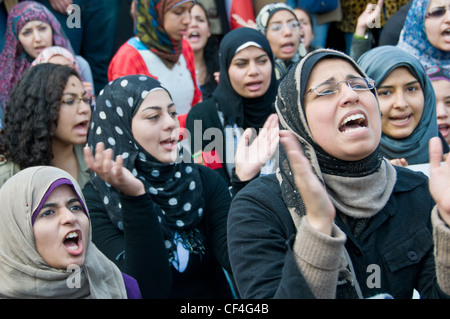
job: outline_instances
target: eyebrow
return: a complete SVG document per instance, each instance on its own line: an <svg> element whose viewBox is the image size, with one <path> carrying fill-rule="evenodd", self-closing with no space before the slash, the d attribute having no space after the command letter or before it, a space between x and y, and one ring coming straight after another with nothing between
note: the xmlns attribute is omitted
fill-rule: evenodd
<svg viewBox="0 0 450 319"><path fill-rule="evenodd" d="M78 97L79 96L75 93L71 92L65 92L64 94L64 91L62 95L70 95L74 97ZM82 96L86 95L87 93L87 92L85 89L82 94Z"/></svg>
<svg viewBox="0 0 450 319"><path fill-rule="evenodd" d="M146 107L140 111L143 112L147 110L153 110L162 111L162 107L158 106L148 106ZM169 109L173 107L175 107L175 103L171 103L166 107Z"/></svg>
<svg viewBox="0 0 450 319"><path fill-rule="evenodd" d="M402 86L407 86L412 85L417 83L420 84L418 80L414 80L412 81L407 83ZM390 88L395 86L393 85L379 85L381 86L377 89L384 88Z"/></svg>
<svg viewBox="0 0 450 319"><path fill-rule="evenodd" d="M48 207L55 207L59 206L55 203L47 203L43 205L42 204L41 210ZM79 199L75 197L70 199L66 202L66 205L73 204L71 203L77 202L81 203Z"/></svg>

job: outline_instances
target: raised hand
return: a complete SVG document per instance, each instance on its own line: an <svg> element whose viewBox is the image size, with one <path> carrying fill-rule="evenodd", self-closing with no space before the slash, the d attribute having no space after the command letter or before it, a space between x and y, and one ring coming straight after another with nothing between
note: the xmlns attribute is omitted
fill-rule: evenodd
<svg viewBox="0 0 450 319"><path fill-rule="evenodd" d="M437 205L441 217L447 225L450 225L450 156L448 156L444 163L441 166L442 156L442 143L439 137L435 137L429 140L429 157L430 165L429 186L430 192Z"/></svg>
<svg viewBox="0 0 450 319"><path fill-rule="evenodd" d="M263 127L253 142L250 143L253 134L253 130L249 128L245 130L239 142L235 156L235 172L241 181L246 181L251 179L257 175L268 161L270 160L277 150L279 141L279 133L278 116L275 114L271 114L265 122Z"/></svg>
<svg viewBox="0 0 450 319"><path fill-rule="evenodd" d="M84 155L85 161L89 169L96 173L100 178L124 194L130 196L137 196L145 194L145 189L143 183L130 172L127 168L123 167L123 159L119 154L114 161L113 158L113 149L107 149L105 151L104 143L101 142L96 145L95 151L95 155L94 157L91 150L88 146L84 148Z"/></svg>
<svg viewBox="0 0 450 319"><path fill-rule="evenodd" d="M331 235L333 222L336 214L335 209L323 185L313 171L310 162L305 156L295 135L291 131L283 130L280 133L280 141L284 147L287 154L290 166L291 167L295 182L303 200L306 208L306 215L305 217L310 225L317 230L327 235Z"/></svg>

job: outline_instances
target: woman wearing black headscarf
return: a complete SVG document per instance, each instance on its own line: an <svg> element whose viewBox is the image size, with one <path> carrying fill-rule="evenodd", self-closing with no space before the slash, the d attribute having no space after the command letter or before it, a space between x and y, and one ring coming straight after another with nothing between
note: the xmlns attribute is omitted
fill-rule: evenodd
<svg viewBox="0 0 450 319"><path fill-rule="evenodd" d="M92 218L93 240L97 247L126 273L133 274L139 284L143 298L218 298L231 296L222 267L229 270L229 264L226 241L226 224L230 200L226 185L217 173L208 168L182 161L178 149L179 125L175 106L169 93L156 79L142 75L132 75L117 79L109 84L100 92L92 118L92 123L85 155L87 165L92 170L91 181L84 189L87 204Z"/></svg>
<svg viewBox="0 0 450 319"><path fill-rule="evenodd" d="M273 105L276 95L277 85L273 65L273 57L270 45L265 36L253 29L247 28L240 28L230 32L223 38L219 49L220 77L218 85L212 97L196 105L189 112L186 124L191 142L191 150L195 161L202 163L218 171L229 184L233 172L234 164L234 154L243 130L250 128L255 129L257 133L264 126L270 115L275 113ZM216 137L211 140L211 129L217 129L212 133ZM272 162L268 161L267 165L269 172Z"/></svg>

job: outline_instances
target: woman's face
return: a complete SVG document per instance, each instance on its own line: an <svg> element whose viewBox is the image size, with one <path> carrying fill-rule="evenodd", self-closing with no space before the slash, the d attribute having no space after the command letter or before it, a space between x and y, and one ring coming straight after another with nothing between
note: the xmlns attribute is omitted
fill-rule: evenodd
<svg viewBox="0 0 450 319"><path fill-rule="evenodd" d="M36 249L45 262L50 266L57 269L67 269L69 265L74 264L80 266L84 264L89 238L90 225L89 220L85 211L73 188L68 185L61 185L53 190L38 213L35 220L33 227Z"/></svg>
<svg viewBox="0 0 450 319"><path fill-rule="evenodd" d="M42 21L37 20L33 20L26 23L19 32L18 39L27 54L34 59L38 56L40 52L44 50L44 49L53 45L53 33L52 29L50 25Z"/></svg>
<svg viewBox="0 0 450 319"><path fill-rule="evenodd" d="M433 80L432 83L435 92L437 105L436 103L436 111L437 119L439 130L449 145L450 145L450 81L446 80Z"/></svg>
<svg viewBox="0 0 450 319"><path fill-rule="evenodd" d="M425 11L429 13L443 8L447 10L443 16L439 17L434 17L430 16L425 18L424 27L425 25L425 32L427 36L430 43L436 48L445 51L450 52L450 0L431 0L427 11Z"/></svg>
<svg viewBox="0 0 450 319"><path fill-rule="evenodd" d="M176 108L169 94L164 89L159 89L150 92L145 98L133 118L131 127L133 136L140 146L146 150L150 154L162 163L173 163L177 158L178 154L179 126L177 117Z"/></svg>
<svg viewBox="0 0 450 319"><path fill-rule="evenodd" d="M295 15L286 10L279 10L270 19L266 29L266 36L269 42L274 55L278 58L287 61L292 59L295 55L297 53L301 38L300 31L300 24Z"/></svg>
<svg viewBox="0 0 450 319"><path fill-rule="evenodd" d="M84 88L79 78L71 75L68 80L62 96L62 101L59 113L59 117L54 137L54 141L57 140L66 144L82 144L86 143L88 134L89 124L91 116L91 107L88 102L89 98L88 94Z"/></svg>
<svg viewBox="0 0 450 319"><path fill-rule="evenodd" d="M194 5L191 11L191 21L187 31L186 38L190 44L194 52L203 50L207 42L207 41L211 34L206 14L200 5Z"/></svg>
<svg viewBox="0 0 450 319"><path fill-rule="evenodd" d="M267 53L262 49L255 46L249 46L235 54L228 69L228 73L231 84L234 90L241 96L245 98L256 98L265 94L270 86L272 70L272 63Z"/></svg>
<svg viewBox="0 0 450 319"><path fill-rule="evenodd" d="M382 128L384 134L392 138L399 139L408 137L412 133L419 123L423 112L424 104L424 96L423 91L419 82L410 72L406 67L400 67L393 70L380 85L377 90L379 98L380 107L382 112Z"/></svg>
<svg viewBox="0 0 450 319"><path fill-rule="evenodd" d="M297 17L301 24L300 30L300 34L302 39L302 42L307 50L308 50L309 47L314 37L313 27L309 17L305 11L301 9L293 9Z"/></svg>
<svg viewBox="0 0 450 319"><path fill-rule="evenodd" d="M312 135L317 144L332 156L342 160L351 161L361 160L369 155L375 150L379 143L381 135L381 128L380 113L376 97L370 90L356 91L350 88L346 83L342 81L339 92L323 96L318 95L313 91L305 94L304 99L306 118ZM349 62L341 59L325 59L318 62L311 73L306 88L306 93L312 88L325 82L336 82L362 77Z"/></svg>
<svg viewBox="0 0 450 319"><path fill-rule="evenodd" d="M164 14L163 21L163 27L171 39L177 41L181 41L186 34L191 20L191 16L190 11L194 3L193 1L190 1L171 8Z"/></svg>

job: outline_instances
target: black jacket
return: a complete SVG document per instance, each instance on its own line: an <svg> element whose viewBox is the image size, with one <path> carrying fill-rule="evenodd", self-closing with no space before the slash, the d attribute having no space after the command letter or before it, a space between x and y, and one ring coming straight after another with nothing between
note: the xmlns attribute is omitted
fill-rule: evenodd
<svg viewBox="0 0 450 319"><path fill-rule="evenodd" d="M359 285L365 298L381 293L389 293L395 298L412 298L414 288L420 293L421 298L450 298L437 285L434 262L432 228L430 216L434 203L428 189L428 181L425 175L397 166L397 181L392 194L385 207L371 219L370 223L358 241L338 216L334 222L347 236L345 247L352 261ZM256 179L239 192L233 200L228 221L229 254L233 272L240 295L244 298L314 298L294 259L292 248L296 233L296 228L281 196L280 186L274 174ZM381 286L372 288L367 283L372 271L369 265L379 265L381 275Z"/></svg>
<svg viewBox="0 0 450 319"><path fill-rule="evenodd" d="M227 247L227 235L226 230L227 220L231 199L227 186L218 174L208 168L200 166L199 169L203 186L205 202L204 213L204 218L198 228L206 238L205 242L206 252L201 259L196 255L191 254L187 268L182 274L169 265L167 253L161 228L156 215L152 210L152 199L149 193L137 197L121 196L124 232L121 231L113 225L98 194L91 183L87 183L83 191L90 214L92 226L92 239L96 246L124 272L135 278L138 282L143 298L231 298L232 294L222 268L230 271Z"/></svg>

